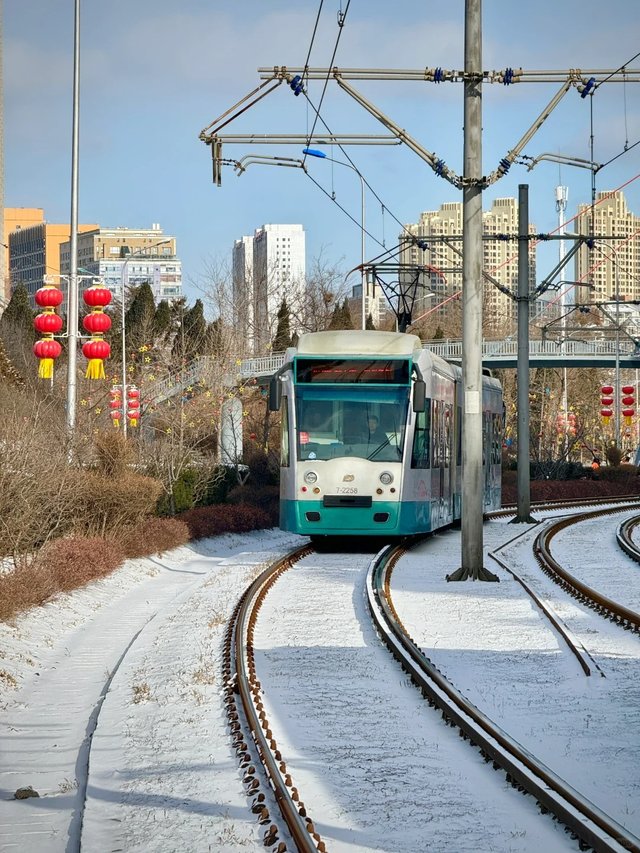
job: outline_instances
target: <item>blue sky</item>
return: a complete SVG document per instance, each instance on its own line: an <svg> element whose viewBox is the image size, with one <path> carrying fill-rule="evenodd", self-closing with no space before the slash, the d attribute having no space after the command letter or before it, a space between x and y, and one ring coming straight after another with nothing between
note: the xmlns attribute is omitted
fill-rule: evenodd
<svg viewBox="0 0 640 853"><path fill-rule="evenodd" d="M304 65L320 2L283 3L278 0L187 0L180 4L166 0L81 0L80 220L105 226L150 227L154 221L177 239L189 301L200 295L210 269L229 262L233 240L268 222L302 222L307 234L307 265L317 258L348 270L360 262L360 229L299 170L252 165L240 178L227 166L220 189L212 184L210 149L197 138L201 130L259 84L258 66ZM69 222L70 210L73 0L4 0L5 157L5 205L43 207L49 222ZM616 69L640 51L640 4L626 0L511 3L485 0L483 14L483 69ZM464 2L351 0L334 62L337 67L426 68L462 69ZM420 213L462 196L405 147L357 147L346 149L385 207L366 191L367 255L370 259L398 242L399 222L416 222ZM407 82L354 83L355 87L457 173L462 172L462 85ZM559 83L483 87L483 155L485 175L491 172L560 88ZM640 83L608 84L599 88L593 99L595 161L603 163L640 139ZM572 88L524 150L530 157L550 151L588 159L590 147L590 104ZM306 134L314 121L305 99L283 85L222 132ZM529 183L531 220L541 232L557 226L554 189L560 178L559 166L542 162L531 172L518 165L483 194L486 209L495 197L517 196L519 183ZM320 114L336 133L385 133L384 128L330 81ZM351 170L314 160L308 170L360 222L360 181ZM309 64L321 68L329 65L338 33L336 15L349 1L325 0ZM640 144L601 171L596 178L597 191L614 189L640 173ZM563 166L560 179L569 187L569 214L592 196L590 172ZM248 154L300 157L300 150L292 147L226 145L223 155L237 160ZM624 189L631 209L640 215L640 178ZM322 83L309 84L312 102L319 103ZM542 257L538 269L542 277L551 264ZM331 156L345 159L337 148Z"/></svg>

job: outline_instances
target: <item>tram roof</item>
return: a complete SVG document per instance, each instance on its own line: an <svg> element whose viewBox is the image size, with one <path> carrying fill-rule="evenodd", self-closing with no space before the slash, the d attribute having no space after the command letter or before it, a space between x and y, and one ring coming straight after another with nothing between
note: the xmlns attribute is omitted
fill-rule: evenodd
<svg viewBox="0 0 640 853"><path fill-rule="evenodd" d="M412 356L417 350L422 351L423 346L420 338L414 335L404 333L369 330L337 330L308 333L301 335L295 353L297 355L370 355Z"/></svg>

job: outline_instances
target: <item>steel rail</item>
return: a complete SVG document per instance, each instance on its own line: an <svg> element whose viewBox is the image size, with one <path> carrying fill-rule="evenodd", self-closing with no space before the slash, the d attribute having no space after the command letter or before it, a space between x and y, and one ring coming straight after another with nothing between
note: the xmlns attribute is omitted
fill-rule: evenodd
<svg viewBox="0 0 640 853"><path fill-rule="evenodd" d="M543 571L578 598L610 617L624 628L640 632L640 614L612 600L585 584L560 565L552 556L550 546L551 540L562 530L574 524L591 519L620 512L620 507L615 507L583 513L562 519L550 525L538 535L534 544L534 553ZM630 507L640 508L640 503L637 502Z"/></svg>
<svg viewBox="0 0 640 853"><path fill-rule="evenodd" d="M640 523L640 516L636 516L627 519L620 524L616 532L616 539L620 548L632 559L636 562L640 563L640 549L633 540L632 535L633 531Z"/></svg>
<svg viewBox="0 0 640 853"><path fill-rule="evenodd" d="M367 595L369 607L381 637L430 702L438 707L447 721L458 727L466 738L479 747L486 760L493 760L494 767L501 766L507 773L507 780L536 797L539 804L554 814L583 841L599 853L622 853L626 851L640 852L640 840L574 789L514 740L460 693L422 652L400 623L387 590L389 573L403 552L403 546L391 546L379 553L370 565L367 577Z"/></svg>
<svg viewBox="0 0 640 853"><path fill-rule="evenodd" d="M246 768L251 758L243 739L233 700L233 694L239 694L245 721L283 818L298 850L304 853L317 853L325 850L325 846L306 813L289 776L268 723L260 697L260 685L255 672L253 648L253 636L256 617L266 593L281 574L313 550L308 544L289 553L263 571L245 591L238 604L228 628L227 649L228 659L234 663L234 671L228 666L224 672L231 728L236 734L236 747ZM245 778L249 786L249 793L258 793L259 783L250 765ZM266 811L261 822L269 822L269 814L264 801L258 798L253 807L262 815ZM271 825L265 834L265 846L276 842L278 833L275 825Z"/></svg>

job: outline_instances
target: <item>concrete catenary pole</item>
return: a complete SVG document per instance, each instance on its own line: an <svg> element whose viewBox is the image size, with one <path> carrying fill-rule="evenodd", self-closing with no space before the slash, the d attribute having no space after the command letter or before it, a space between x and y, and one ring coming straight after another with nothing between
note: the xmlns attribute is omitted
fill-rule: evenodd
<svg viewBox="0 0 640 853"><path fill-rule="evenodd" d="M483 251L482 230L482 49L481 0L465 0L464 152L463 221L463 342L462 377L464 392L462 423L462 566L446 580L497 580L497 577L483 568L483 492L482 441L483 435L482 412L482 343L483 291L482 268Z"/></svg>
<svg viewBox="0 0 640 853"><path fill-rule="evenodd" d="M74 29L73 99L72 128L71 206L70 221L70 270L68 290L67 338L68 344L67 415L66 419L70 442L72 443L76 421L77 359L77 348L79 336L78 321L78 284L77 243L78 221L78 161L79 139L79 75L80 53L80 0L75 0Z"/></svg>
<svg viewBox="0 0 640 853"><path fill-rule="evenodd" d="M529 453L530 437L529 392L529 244L528 236L529 228L529 209L528 186L522 183L519 187L518 208L518 268L517 313L518 338L517 373L517 511L514 523L531 523L535 521L530 514L530 486Z"/></svg>

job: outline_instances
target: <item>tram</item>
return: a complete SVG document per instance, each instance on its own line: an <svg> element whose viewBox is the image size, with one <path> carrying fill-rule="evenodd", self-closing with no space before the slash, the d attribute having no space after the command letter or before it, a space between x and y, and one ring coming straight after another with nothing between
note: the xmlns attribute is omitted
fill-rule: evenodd
<svg viewBox="0 0 640 853"><path fill-rule="evenodd" d="M269 409L281 412L280 527L320 542L330 537L357 536L399 537L433 531L460 518L462 491L461 441L463 389L460 369L425 349L417 336L403 333L349 330L302 334L297 347L287 350L284 366L270 380ZM487 512L500 507L502 435L504 415L500 382L488 375L483 375L482 396L484 507Z"/></svg>

